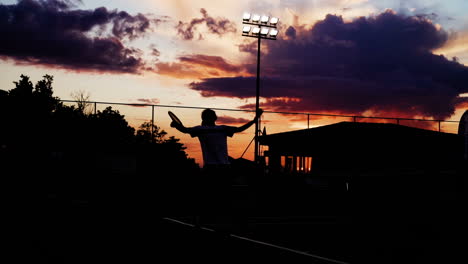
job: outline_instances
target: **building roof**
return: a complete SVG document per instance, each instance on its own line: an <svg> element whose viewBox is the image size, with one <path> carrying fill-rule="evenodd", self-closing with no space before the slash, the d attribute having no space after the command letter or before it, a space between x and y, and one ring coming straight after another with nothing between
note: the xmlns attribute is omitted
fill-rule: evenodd
<svg viewBox="0 0 468 264"><path fill-rule="evenodd" d="M304 138L318 137L325 138L333 136L345 136L350 134L357 135L367 135L365 136L374 135L379 136L387 135L393 137L407 136L411 135L446 136L452 136L455 134L446 133L412 127L390 123L380 123L346 122L339 122L341 123L336 123L313 128L277 133L261 137L261 141L262 145L269 145L269 144L279 140L294 140L300 138Z"/></svg>
<svg viewBox="0 0 468 264"><path fill-rule="evenodd" d="M386 156L398 154L400 156L408 158L412 156L421 157L448 158L454 155L458 155L458 148L460 139L458 135L411 127L396 124L382 123L366 123L342 122L314 128L273 134L261 137L259 142L263 145L268 145L270 150L282 155L304 155L313 156L317 155L342 156L347 156L351 158L354 156L373 158L375 156Z"/></svg>

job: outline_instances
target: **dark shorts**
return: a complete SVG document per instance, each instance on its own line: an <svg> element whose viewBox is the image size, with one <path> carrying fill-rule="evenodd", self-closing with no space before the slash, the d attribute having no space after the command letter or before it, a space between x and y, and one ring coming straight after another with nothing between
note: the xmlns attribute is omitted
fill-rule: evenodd
<svg viewBox="0 0 468 264"><path fill-rule="evenodd" d="M199 182L200 200L199 202L200 208L204 214L218 215L227 213L231 207L231 189L232 179L231 170L229 165L224 165L220 166L205 166Z"/></svg>

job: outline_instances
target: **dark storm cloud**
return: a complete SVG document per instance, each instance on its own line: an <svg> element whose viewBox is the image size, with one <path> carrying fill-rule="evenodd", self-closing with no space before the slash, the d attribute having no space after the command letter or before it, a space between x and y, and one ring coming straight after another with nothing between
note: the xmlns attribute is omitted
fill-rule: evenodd
<svg viewBox="0 0 468 264"><path fill-rule="evenodd" d="M193 40L194 36L197 26L201 24L205 24L208 29L210 33L215 34L221 36L226 33L232 32L236 32L235 23L227 19L223 18L214 18L208 15L207 11L203 7L200 11L203 17L204 18L194 18L188 23L180 21L176 27L178 34L185 40ZM199 33L199 38L203 38L203 34Z"/></svg>
<svg viewBox="0 0 468 264"><path fill-rule="evenodd" d="M275 110L304 111L323 111L359 114L369 110L376 112L396 113L408 116L423 116L441 118L450 117L460 100L457 96L468 91L468 67L439 55L433 55L432 50L442 47L447 41L448 34L436 26L425 16L408 16L398 15L391 11L387 11L376 16L358 18L350 22L344 22L340 16L327 15L325 19L317 22L311 29L288 27L286 38L266 42L268 53L262 56L262 82L261 95L268 100L263 106ZM213 78L191 83L190 87L205 96L220 96L244 98L253 97L255 92L255 78L235 77L237 78Z"/></svg>
<svg viewBox="0 0 468 264"><path fill-rule="evenodd" d="M133 16L124 11L108 10L103 7L92 10L73 9L76 1L50 0L38 1L34 0L21 0L15 5L0 5L0 34L3 38L0 42L0 59L11 59L21 64L36 64L81 71L81 70L137 73L144 63L140 57L141 51L124 45L124 41L138 38L150 30L152 19L140 14Z"/></svg>
<svg viewBox="0 0 468 264"><path fill-rule="evenodd" d="M296 37L296 29L294 27L290 26L290 28L289 26L285 33L286 36L292 39L295 39Z"/></svg>
<svg viewBox="0 0 468 264"><path fill-rule="evenodd" d="M244 41L244 42L238 45L238 47L239 51L244 52L250 53L254 55L257 54L257 41Z"/></svg>

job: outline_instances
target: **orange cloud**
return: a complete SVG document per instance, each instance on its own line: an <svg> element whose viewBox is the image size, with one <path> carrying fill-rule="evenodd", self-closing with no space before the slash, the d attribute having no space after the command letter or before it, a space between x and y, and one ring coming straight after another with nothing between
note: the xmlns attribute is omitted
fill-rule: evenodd
<svg viewBox="0 0 468 264"><path fill-rule="evenodd" d="M453 35L444 46L434 51L434 53L439 54L444 54L448 56L457 56L468 53L468 32L461 32L463 33L458 33ZM468 62L463 62L466 63Z"/></svg>
<svg viewBox="0 0 468 264"><path fill-rule="evenodd" d="M155 72L161 75L165 75L181 79L200 79L212 77L227 76L234 76L245 73L246 71L244 67L239 65L235 65L228 62L221 56L212 56L200 54L194 54L190 55L185 55L179 56L176 62L162 62L156 63L156 67Z"/></svg>
<svg viewBox="0 0 468 264"><path fill-rule="evenodd" d="M140 98L142 99L137 99L138 102L146 104L159 104L160 102L161 101L157 98L152 98L148 99Z"/></svg>
<svg viewBox="0 0 468 264"><path fill-rule="evenodd" d="M204 66L205 67L217 69L228 73L238 73L241 69L241 67L229 63L223 58L219 56L212 56L200 54L196 54L192 55L180 56L179 59L180 61L188 64Z"/></svg>
<svg viewBox="0 0 468 264"><path fill-rule="evenodd" d="M152 98L148 99L142 98L140 99L136 99L137 103L133 104L131 104L128 106L135 107L146 107L148 105L156 105L160 103L160 100L157 98Z"/></svg>
<svg viewBox="0 0 468 264"><path fill-rule="evenodd" d="M217 120L217 123L228 125L242 125L250 121L250 120L243 118L236 118L228 116L219 116Z"/></svg>

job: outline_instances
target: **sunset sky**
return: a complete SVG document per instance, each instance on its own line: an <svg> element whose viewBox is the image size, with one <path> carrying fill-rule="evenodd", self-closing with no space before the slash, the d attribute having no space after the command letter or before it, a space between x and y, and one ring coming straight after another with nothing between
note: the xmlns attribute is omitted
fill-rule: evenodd
<svg viewBox="0 0 468 264"><path fill-rule="evenodd" d="M11 90L21 74L29 75L34 83L46 74L54 75L54 94L62 99L72 99L71 94L80 91L89 94L92 101L135 103L241 109L255 109L256 39L241 37L242 15L245 11L279 17L279 33L277 41L262 41L261 106L264 110L275 111L458 120L468 104L468 0L279 0L269 1L239 0L235 1L219 0L132 0L0 0L0 89ZM172 135L182 139L190 156L202 163L198 142L169 127L168 109L176 113L186 126L199 125L201 110L193 109L157 108L155 114L156 124ZM307 128L307 117L303 115L283 115L266 113L264 119L268 133ZM151 118L151 108L114 106L136 127ZM239 158L253 137L253 128L229 140L231 157ZM219 124L241 125L253 118L253 113L218 111ZM344 119L316 119L311 119L311 126L350 120ZM448 124L443 128L450 133L456 130ZM253 148L243 157L251 159Z"/></svg>

